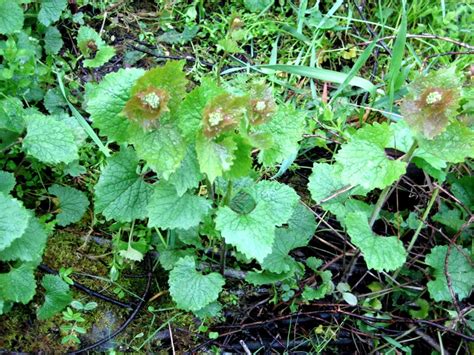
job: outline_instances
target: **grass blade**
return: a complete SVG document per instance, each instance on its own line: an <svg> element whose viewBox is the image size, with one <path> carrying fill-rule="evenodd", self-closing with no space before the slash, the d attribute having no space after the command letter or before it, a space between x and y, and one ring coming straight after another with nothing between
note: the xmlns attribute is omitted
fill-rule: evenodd
<svg viewBox="0 0 474 355"><path fill-rule="evenodd" d="M59 73L56 73L59 87L64 98L73 115L89 136L94 142L98 147L101 152L107 157L109 157L110 153L109 149L105 146L95 132L90 126L83 116L80 113L69 101L67 97L62 79Z"/></svg>
<svg viewBox="0 0 474 355"><path fill-rule="evenodd" d="M391 111L393 106L394 96L396 90L399 89L396 85L396 82L400 71L404 53L405 43L406 45L407 25L406 4L405 0L402 0L402 17L398 32L395 41L392 52L392 60L389 67L388 75L389 91L388 89L389 97L389 101L388 110Z"/></svg>
<svg viewBox="0 0 474 355"><path fill-rule="evenodd" d="M315 68L307 66L297 65L289 65L279 64L277 65L258 65L254 67L261 70L260 71L266 73L271 73L275 71L280 71L296 75L304 76L310 78L341 84L345 81L348 76L348 74L321 68ZM370 81L357 76L355 76L349 80L348 85L352 85L361 88L366 91L373 92L377 88Z"/></svg>
<svg viewBox="0 0 474 355"><path fill-rule="evenodd" d="M372 53L378 41L378 36L372 42L363 52L356 61L351 69L347 74L347 77L332 96L330 102L331 104L334 100L345 88L355 76L365 63ZM373 92L370 93L373 94Z"/></svg>

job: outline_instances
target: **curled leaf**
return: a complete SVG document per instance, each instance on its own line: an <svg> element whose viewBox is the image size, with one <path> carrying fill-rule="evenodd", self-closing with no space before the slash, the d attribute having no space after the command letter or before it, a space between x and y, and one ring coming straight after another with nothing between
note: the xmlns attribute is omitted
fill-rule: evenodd
<svg viewBox="0 0 474 355"><path fill-rule="evenodd" d="M205 108L203 114L203 133L209 138L215 137L226 131L228 131L238 126L246 110L246 106L248 101L247 97L241 97L233 96L227 93L225 93L214 98Z"/></svg>
<svg viewBox="0 0 474 355"><path fill-rule="evenodd" d="M250 109L249 110L249 119L251 124L255 125L259 125L268 121L276 110L276 104L273 97L271 90L263 84L259 84L251 90L251 96L252 98L249 102Z"/></svg>
<svg viewBox="0 0 474 355"><path fill-rule="evenodd" d="M124 110L124 115L132 121L137 123L145 130L150 130L159 126L159 118L165 113L169 111L167 104L169 100L169 93L165 90L150 86L146 89L138 92L129 99L126 104Z"/></svg>
<svg viewBox="0 0 474 355"><path fill-rule="evenodd" d="M459 105L461 87L461 83L453 67L447 69L443 69L430 73L415 80L409 87L409 92L403 101L400 109L403 115L413 130L420 133L426 138L431 139L443 132L450 122L455 118Z"/></svg>

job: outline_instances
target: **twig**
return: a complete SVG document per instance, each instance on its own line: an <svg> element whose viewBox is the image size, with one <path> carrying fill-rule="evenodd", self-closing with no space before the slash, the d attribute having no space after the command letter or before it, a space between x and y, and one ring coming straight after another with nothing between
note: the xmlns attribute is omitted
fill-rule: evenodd
<svg viewBox="0 0 474 355"><path fill-rule="evenodd" d="M422 65L423 69L426 65L426 64L430 59L442 56L453 55L472 55L474 54L474 50L472 51L452 51L441 53L430 55L425 58L424 59Z"/></svg>
<svg viewBox="0 0 474 355"><path fill-rule="evenodd" d="M432 347L437 351L446 355L450 355L449 354L445 349L441 349L440 344L439 344L431 337L425 333L418 329L413 325L409 325L409 328L412 329L416 329L415 332L418 335L428 344Z"/></svg>
<svg viewBox="0 0 474 355"><path fill-rule="evenodd" d="M252 355L251 351L249 349L244 341L245 340L240 340L239 343L242 347L243 348L245 353L247 354L245 355Z"/></svg>
<svg viewBox="0 0 474 355"><path fill-rule="evenodd" d="M172 348L172 354L175 355L176 353L174 344L173 335L170 323L168 323L169 332L170 336L170 340Z"/></svg>
<svg viewBox="0 0 474 355"><path fill-rule="evenodd" d="M411 34L407 34L406 36L407 38L422 39L436 39L441 40L455 44L459 46L467 48L471 50L474 50L474 46L468 44L463 42L458 41L448 37L441 36L430 34L417 34L419 35ZM376 41L379 42L390 39L394 39L397 37L393 35L389 36L385 36L380 38ZM354 44L357 46L363 46L371 44L374 41L365 41L367 42L362 42Z"/></svg>

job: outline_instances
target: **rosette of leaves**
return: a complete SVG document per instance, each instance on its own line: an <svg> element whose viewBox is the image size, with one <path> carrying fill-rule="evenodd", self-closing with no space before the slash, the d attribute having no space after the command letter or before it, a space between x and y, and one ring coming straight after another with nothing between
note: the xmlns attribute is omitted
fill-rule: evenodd
<svg viewBox="0 0 474 355"><path fill-rule="evenodd" d="M451 67L446 69L441 69L419 77L408 86L409 93L405 97L400 108L402 114L407 122L414 131L429 139L432 139L444 131L450 122L455 119L459 108L459 103L461 95L461 81L455 71L455 67Z"/></svg>
<svg viewBox="0 0 474 355"><path fill-rule="evenodd" d="M251 177L255 175L252 152L258 150L258 160L270 168L297 152L305 124L305 117L289 104L278 107L272 97L270 89L263 86L257 88L247 87L248 94L224 89L211 79L205 78L188 93L188 80L183 70L184 62L168 62L163 66L146 71L135 69L124 69L108 75L98 85L88 85L86 93L86 106L99 133L110 141L121 144L121 150L108 158L95 189L95 212L103 214L107 219L126 223L140 219L145 220L149 227L177 237L172 245L160 248L160 261L166 270L171 270L169 282L171 294L179 307L202 315L211 308L215 310L223 281L216 273L199 273L200 266L193 259L197 249L203 248L209 239L228 244L244 255L248 260L255 259L261 263L272 253L274 243L294 213L300 197L289 187L275 182L263 181L255 183ZM295 264L286 254L303 242L295 241L278 247L276 259L281 258L289 262L282 272L292 273ZM251 203L240 210L236 201L246 195ZM194 289L181 292L191 274Z"/></svg>
<svg viewBox="0 0 474 355"><path fill-rule="evenodd" d="M82 55L86 57L83 64L85 68L96 68L101 66L109 61L115 54L115 49L111 46L107 45L106 43L95 30L87 26L81 26L78 32L77 39L77 44Z"/></svg>

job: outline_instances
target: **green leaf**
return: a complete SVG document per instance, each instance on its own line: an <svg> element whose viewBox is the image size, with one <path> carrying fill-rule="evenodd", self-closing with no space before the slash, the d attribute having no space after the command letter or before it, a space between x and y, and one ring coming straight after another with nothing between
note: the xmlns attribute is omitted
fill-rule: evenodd
<svg viewBox="0 0 474 355"><path fill-rule="evenodd" d="M142 176L136 173L138 163L138 159L134 151L130 149L126 149L118 153L114 154L111 158L107 159L107 164L103 170L95 189L95 209L96 213L101 213L105 216L107 220L114 219L121 222L130 222L135 219L144 219L147 215L146 207L153 188L145 182Z"/></svg>
<svg viewBox="0 0 474 355"><path fill-rule="evenodd" d="M52 89L49 89L44 97L43 102L44 105L50 114L57 114L64 113L67 106L67 104L62 95L60 89L56 88Z"/></svg>
<svg viewBox="0 0 474 355"><path fill-rule="evenodd" d="M447 167L447 163L458 163L463 162L466 158L470 158L474 157L474 131L465 125L460 121L455 121L447 127L445 131L438 135L432 140L419 137L416 138L419 146L414 153L414 158L420 158L427 163L432 166L432 169L441 170ZM407 152L415 139L415 135L410 130L405 120L401 120L394 125L391 125L393 135L388 147Z"/></svg>
<svg viewBox="0 0 474 355"><path fill-rule="evenodd" d="M456 198L472 211L474 208L474 176L466 176L454 181L451 187L451 191Z"/></svg>
<svg viewBox="0 0 474 355"><path fill-rule="evenodd" d="M225 172L224 176L225 178L236 179L243 177L248 176L252 168L253 160L251 155L252 147L247 140L240 136L234 136L233 139L237 146L237 148L234 153L235 157L232 165L229 171Z"/></svg>
<svg viewBox="0 0 474 355"><path fill-rule="evenodd" d="M84 67L97 68L109 61L115 54L115 50L113 47L109 46L103 41L98 33L93 29L87 26L81 26L78 32L77 39L78 46L81 52L86 58L83 63Z"/></svg>
<svg viewBox="0 0 474 355"><path fill-rule="evenodd" d="M390 160L385 153L384 148L389 145L392 136L389 125L385 123L381 124L375 123L372 125L368 125L358 130L352 137L349 143L343 145L336 155L336 161L343 166L341 176L343 182L348 185L360 185L367 190L371 190L377 188L383 188L390 185L398 179L406 172L406 163L398 160Z"/></svg>
<svg viewBox="0 0 474 355"><path fill-rule="evenodd" d="M217 44L218 51L223 51L229 53L235 54L236 53L241 53L242 51L237 43L238 42L231 38L223 38L218 41Z"/></svg>
<svg viewBox="0 0 474 355"><path fill-rule="evenodd" d="M293 276L293 273L273 273L268 271L264 271L260 272L251 271L246 274L245 281L255 286L259 286L269 284L273 284L284 280L289 278Z"/></svg>
<svg viewBox="0 0 474 355"><path fill-rule="evenodd" d="M194 146L188 146L185 156L179 167L169 176L168 180L175 188L177 192L178 196L182 196L187 190L198 187L200 182L203 178L199 168L199 164Z"/></svg>
<svg viewBox="0 0 474 355"><path fill-rule="evenodd" d="M138 78L145 72L141 69L121 69L115 73L108 74L104 78L97 86L86 86L86 107L92 118L94 127L99 129L101 135L106 136L110 142L126 143L128 138L131 123L122 113L126 103L131 97L131 89Z"/></svg>
<svg viewBox="0 0 474 355"><path fill-rule="evenodd" d="M25 122L24 118L26 114L26 112L20 99L11 97L7 97L7 98L0 100L0 129L5 129L17 133L22 133L25 128Z"/></svg>
<svg viewBox="0 0 474 355"><path fill-rule="evenodd" d="M23 141L23 148L28 154L45 163L55 164L60 163L68 163L79 158L78 153L78 147L76 144L74 134L70 127L68 127L66 123L56 120L52 117L39 114L35 114L27 118L27 134Z"/></svg>
<svg viewBox="0 0 474 355"><path fill-rule="evenodd" d="M98 50L93 59L85 59L82 65L86 68L97 68L103 65L109 61L109 60L115 56L116 52L114 48L112 46L104 45Z"/></svg>
<svg viewBox="0 0 474 355"><path fill-rule="evenodd" d="M38 19L43 25L48 26L52 23L56 22L60 17L62 13L65 9L67 5L67 0L41 0L41 6L40 10L38 14Z"/></svg>
<svg viewBox="0 0 474 355"><path fill-rule="evenodd" d="M12 191L16 184L16 180L14 174L9 172L3 171L0 170L0 193L8 194L11 190Z"/></svg>
<svg viewBox="0 0 474 355"><path fill-rule="evenodd" d="M445 131L432 140L422 138L418 139L419 147L415 155L421 157L436 168L441 168L447 166L441 162L456 163L461 163L467 158L474 158L474 131L468 127L464 126L460 121L454 121L449 125Z"/></svg>
<svg viewBox="0 0 474 355"><path fill-rule="evenodd" d="M147 133L141 132L134 135L131 140L135 147L139 158L145 160L152 169L166 180L168 180L170 175L176 171L180 166L185 156L187 147L177 129L170 125L166 125Z"/></svg>
<svg viewBox="0 0 474 355"><path fill-rule="evenodd" d="M201 85L193 89L185 98L181 104L177 116L177 124L180 130L186 139L193 142L197 133L201 130L202 126L203 112L208 103L213 99L218 96L226 92L214 82L216 81L207 78L203 78Z"/></svg>
<svg viewBox="0 0 474 355"><path fill-rule="evenodd" d="M57 121L66 124L71 132L72 132L77 146L80 147L84 144L89 136L88 135L83 127L78 120L74 118L63 112L61 113L52 114L51 117Z"/></svg>
<svg viewBox="0 0 474 355"><path fill-rule="evenodd" d="M47 54L58 54L63 45L63 42L61 34L59 30L55 27L48 27L46 30L44 37L45 44L44 48Z"/></svg>
<svg viewBox="0 0 474 355"><path fill-rule="evenodd" d="M20 238L15 239L10 245L10 246L0 252L0 260L7 261L21 260L27 262L33 262L35 265L40 263L47 240L47 234L39 222L36 217L30 217L27 228Z"/></svg>
<svg viewBox="0 0 474 355"><path fill-rule="evenodd" d="M196 146L196 150L201 172L207 175L207 177L211 183L218 177L223 175L227 171L231 169L235 157L234 153L237 148L235 141L229 136L221 141L217 142L202 135L197 137Z"/></svg>
<svg viewBox="0 0 474 355"><path fill-rule="evenodd" d="M170 293L178 308L189 311L197 311L216 301L220 293L225 282L223 277L217 273L212 273L204 275L196 271L196 267L194 259L190 256L186 256L178 261L173 269L170 273L169 278Z"/></svg>
<svg viewBox="0 0 474 355"><path fill-rule="evenodd" d="M245 215L241 215L235 212L228 207L219 207L216 218L216 228L220 230L226 242L236 247L238 251L243 253L247 258L254 258L263 263L264 258L271 253L275 235L275 225L267 219L267 213L265 206L261 205L255 208L251 213Z"/></svg>
<svg viewBox="0 0 474 355"><path fill-rule="evenodd" d="M176 189L171 185L163 182L159 182L154 185L154 189L148 205L149 227L158 227L164 229L176 229L180 228L185 230L198 225L211 208L211 203L203 197L201 197L188 193L178 196Z"/></svg>
<svg viewBox="0 0 474 355"><path fill-rule="evenodd" d="M450 209L442 202L439 211L432 217L433 221L439 222L447 227L450 232L456 233L462 230L462 227L465 222L462 216L461 212L458 208Z"/></svg>
<svg viewBox="0 0 474 355"><path fill-rule="evenodd" d="M316 271L316 273L321 279L321 284L317 286L319 287L313 288L306 285L302 295L303 299L307 301L311 301L318 300L323 298L334 290L334 285L332 281L332 273L328 270L324 271Z"/></svg>
<svg viewBox="0 0 474 355"><path fill-rule="evenodd" d="M258 156L259 161L265 166L273 166L274 163L279 163L291 155L296 155L299 149L299 142L302 138L305 126L305 115L291 106L287 105L279 108L272 118L267 122L254 128L253 134L262 135L269 135L271 138L271 145L262 146Z"/></svg>
<svg viewBox="0 0 474 355"><path fill-rule="evenodd" d="M56 196L59 200L58 208L60 212L58 214L56 218L59 226L65 226L80 221L89 206L89 202L86 196L83 192L71 187L54 184L48 190L49 193Z"/></svg>
<svg viewBox="0 0 474 355"><path fill-rule="evenodd" d="M21 7L17 2L9 0L0 0L0 34L7 35L12 33L16 31L20 31L23 26L24 18L23 11Z"/></svg>
<svg viewBox="0 0 474 355"><path fill-rule="evenodd" d="M129 244L127 247L127 249L121 250L119 251L119 255L124 258L134 261L138 262L143 260L144 254L143 254L139 251L135 249Z"/></svg>
<svg viewBox="0 0 474 355"><path fill-rule="evenodd" d="M41 284L46 291L45 296L45 300L43 304L37 311L37 316L39 320L44 320L50 318L64 309L68 305L70 304L73 299L72 295L69 288L69 285L58 276L56 275L45 275L42 279Z"/></svg>
<svg viewBox="0 0 474 355"><path fill-rule="evenodd" d="M168 107L173 114L177 108L181 103L186 93L186 87L188 83L185 73L183 69L185 61L169 61L163 66L156 67L148 71L141 77L137 81L132 90L132 94L134 95L151 87L165 90L170 96Z"/></svg>
<svg viewBox="0 0 474 355"><path fill-rule="evenodd" d="M452 289L459 299L462 300L469 296L474 285L474 269L472 266L472 261L468 249L459 249L453 245L448 260L448 272L451 279ZM445 262L448 246L436 246L431 250L431 254L426 255L425 263L434 269L433 274L435 279L427 283L428 290L432 299L436 301L445 301L452 302L451 294L449 290L445 272Z"/></svg>
<svg viewBox="0 0 474 355"><path fill-rule="evenodd" d="M185 249L169 249L161 250L159 256L159 260L161 265L164 269L168 271L173 269L177 262L182 258L188 256L192 257L195 253L194 249L190 248Z"/></svg>
<svg viewBox="0 0 474 355"><path fill-rule="evenodd" d="M0 192L0 252L11 245L13 241L21 237L27 228L30 215L26 209L22 205L19 201Z"/></svg>
<svg viewBox="0 0 474 355"><path fill-rule="evenodd" d="M158 41L170 44L174 44L178 43L183 44L190 41L195 37L198 32L199 28L198 26L187 26L182 33L179 32L173 29L166 32L161 35L157 38Z"/></svg>
<svg viewBox="0 0 474 355"><path fill-rule="evenodd" d="M194 227L186 230L180 229L178 229L174 231L176 234L179 240L185 244L189 245L193 245L198 248L202 248L202 244L199 232L199 227Z"/></svg>
<svg viewBox="0 0 474 355"><path fill-rule="evenodd" d="M13 268L7 273L0 273L0 298L4 301L20 302L25 304L31 301L35 293L36 286L34 274L34 268L31 264L24 263L17 268Z"/></svg>
<svg viewBox="0 0 474 355"><path fill-rule="evenodd" d="M77 177L86 173L87 171L85 167L81 165L80 164L78 160L76 160L66 165L63 170L64 174L67 174L73 177Z"/></svg>
<svg viewBox="0 0 474 355"><path fill-rule="evenodd" d="M401 241L394 236L388 237L378 236L374 234L369 226L367 217L364 213L358 212L347 213L345 220L347 231L351 238L351 242L360 249L363 255L369 269L373 269L379 271L391 271L399 268L406 262L407 253Z"/></svg>
<svg viewBox="0 0 474 355"><path fill-rule="evenodd" d="M218 208L216 219L216 229L220 230L226 242L236 247L238 251L243 253L249 258L256 258L261 264L266 256L271 253L273 244L275 237L275 226L280 226L288 221L293 213L293 209L298 201L298 195L288 186L272 181L262 181L246 191L253 197L256 202L256 206L250 213L244 214L239 214L227 206Z"/></svg>
<svg viewBox="0 0 474 355"><path fill-rule="evenodd" d="M251 12L260 12L262 11L274 3L274 0L244 0L244 4L245 8Z"/></svg>
<svg viewBox="0 0 474 355"><path fill-rule="evenodd" d="M295 269L295 265L296 261L290 256L287 254L293 249L305 246L308 244L316 229L316 225L313 214L305 207L301 204L297 204L295 208L292 216L288 222L288 227L281 227L276 229L275 241L272 248L272 252L265 258L262 264L263 269L276 273L288 272Z"/></svg>
<svg viewBox="0 0 474 355"><path fill-rule="evenodd" d="M352 185L344 184L341 179L342 170L342 166L339 164L314 163L312 173L309 178L308 188L312 197L318 204L322 204L323 207L328 204L344 203L353 195L364 195L369 192L360 187L351 188Z"/></svg>

